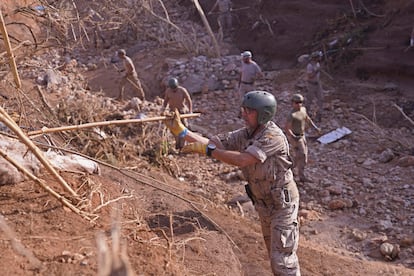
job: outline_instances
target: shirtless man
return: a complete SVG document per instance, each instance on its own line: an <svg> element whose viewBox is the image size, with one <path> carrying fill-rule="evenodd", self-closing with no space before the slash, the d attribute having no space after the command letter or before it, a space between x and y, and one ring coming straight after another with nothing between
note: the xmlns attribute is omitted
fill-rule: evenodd
<svg viewBox="0 0 414 276"><path fill-rule="evenodd" d="M163 101L162 112L164 113L167 107L172 111L178 110L180 114L187 113L192 113L192 101L190 95L187 90L187 89L179 85L177 78L171 78L168 82L168 86L165 92L164 103ZM184 145L185 140L177 136L176 139L176 149L181 149ZM183 124L187 126L186 120L183 120Z"/></svg>
<svg viewBox="0 0 414 276"><path fill-rule="evenodd" d="M124 99L124 93L125 85L129 82L133 85L137 92L138 96L141 100L145 100L145 94L142 87L133 63L131 59L131 58L126 55L126 51L124 49L120 49L118 52L118 57L123 60L124 69L121 70L121 72L125 72L120 82L120 87L119 94L117 98L117 100L123 101Z"/></svg>

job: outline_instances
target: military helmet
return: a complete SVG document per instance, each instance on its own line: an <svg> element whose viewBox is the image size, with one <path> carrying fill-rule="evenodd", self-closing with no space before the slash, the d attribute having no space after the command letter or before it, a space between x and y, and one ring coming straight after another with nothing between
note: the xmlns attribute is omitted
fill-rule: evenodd
<svg viewBox="0 0 414 276"><path fill-rule="evenodd" d="M177 78L173 78L169 79L168 83L168 87L171 87L169 88L174 89L178 87L178 82Z"/></svg>
<svg viewBox="0 0 414 276"><path fill-rule="evenodd" d="M264 91L252 91L245 94L243 100L242 107L245 107L256 110L258 114L257 121L258 124L264 124L268 122L272 119L276 112L277 104L275 97L271 93Z"/></svg>
<svg viewBox="0 0 414 276"><path fill-rule="evenodd" d="M123 49L121 49L117 51L118 55L121 55L125 56L126 55L126 51Z"/></svg>
<svg viewBox="0 0 414 276"><path fill-rule="evenodd" d="M304 99L303 95L302 95L298 93L299 94L294 94L292 97L292 101L296 103L301 103L305 100Z"/></svg>

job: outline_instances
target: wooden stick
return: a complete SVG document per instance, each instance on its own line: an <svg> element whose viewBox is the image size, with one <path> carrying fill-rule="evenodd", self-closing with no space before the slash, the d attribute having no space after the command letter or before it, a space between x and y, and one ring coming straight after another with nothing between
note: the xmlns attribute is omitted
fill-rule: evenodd
<svg viewBox="0 0 414 276"><path fill-rule="evenodd" d="M18 74L17 67L14 56L12 51L10 42L9 38L5 24L1 10L0 11L0 27L5 43L6 49L8 53L10 60L10 65L13 71L14 78L17 88L20 88L21 86L21 81Z"/></svg>
<svg viewBox="0 0 414 276"><path fill-rule="evenodd" d="M94 127L101 126L116 125L120 125L132 123L143 123L148 122L161 121L169 118L166 116L159 116L157 117L138 119L118 120L89 123L79 125L65 126L53 128L47 128L45 127L40 130L32 131L27 133L28 137L46 133L66 131L77 130ZM192 113L190 114L183 114L179 116L182 118L188 118L199 117L201 113Z"/></svg>
<svg viewBox="0 0 414 276"><path fill-rule="evenodd" d="M359 2L363 9L370 15L376 17L381 17L381 18L386 16L388 14L380 15L376 14L367 9L365 5L362 0L359 0Z"/></svg>
<svg viewBox="0 0 414 276"><path fill-rule="evenodd" d="M355 18L356 18L356 14L353 3L353 0L349 0L352 10L354 17Z"/></svg>
<svg viewBox="0 0 414 276"><path fill-rule="evenodd" d="M64 197L59 194L49 187L45 182L34 175L11 158L4 152L0 149L0 155L19 170L21 172L32 180L39 184L42 188L54 197L65 206L67 207L74 212L80 215L84 215L87 219L88 218L83 211L82 211L77 208Z"/></svg>
<svg viewBox="0 0 414 276"><path fill-rule="evenodd" d="M217 41L205 15L203 10L198 0L193 0L195 6L197 10L200 15L204 25L211 38L213 42L214 47L216 52L216 57L220 57L221 56L220 49L218 45Z"/></svg>
<svg viewBox="0 0 414 276"><path fill-rule="evenodd" d="M38 85L36 86L40 97L43 104L51 114L53 114L53 110L52 109L48 103L43 93L42 88Z"/></svg>
<svg viewBox="0 0 414 276"><path fill-rule="evenodd" d="M28 138L17 124L13 120L1 106L0 108L0 120L11 130L16 134L19 138L34 154L45 167L57 180L64 188L68 192L73 196L77 198L78 196L77 194L66 182L57 172L52 166L48 160L44 156L42 151Z"/></svg>
<svg viewBox="0 0 414 276"><path fill-rule="evenodd" d="M358 51L373 50L383 50L387 48L385 47L356 47L354 48L349 48L346 50L354 51Z"/></svg>
<svg viewBox="0 0 414 276"><path fill-rule="evenodd" d="M393 105L404 117L406 119L413 125L414 125L414 122L409 116L404 113L403 109L396 104L394 103Z"/></svg>
<svg viewBox="0 0 414 276"><path fill-rule="evenodd" d="M334 79L329 73L324 70L321 69L319 70L329 78L332 80L334 80Z"/></svg>
<svg viewBox="0 0 414 276"><path fill-rule="evenodd" d="M33 44L31 41L27 40L26 40L22 42L17 45L16 47L12 48L12 51L16 51L17 50L23 46L27 46ZM0 58L7 54L7 52L2 53L0 54Z"/></svg>

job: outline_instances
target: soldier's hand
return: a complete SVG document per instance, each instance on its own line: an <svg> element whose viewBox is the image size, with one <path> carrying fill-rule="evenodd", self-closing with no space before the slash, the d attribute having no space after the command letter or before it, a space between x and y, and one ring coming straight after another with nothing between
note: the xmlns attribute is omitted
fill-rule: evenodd
<svg viewBox="0 0 414 276"><path fill-rule="evenodd" d="M198 142L193 142L195 143L190 143L185 145L182 149L181 152L184 153L197 153L202 155L206 155L207 149L207 144L205 144Z"/></svg>
<svg viewBox="0 0 414 276"><path fill-rule="evenodd" d="M164 120L164 123L174 136L184 137L187 134L188 130L182 123L181 121L180 114L176 108L175 111L172 113L168 115L166 120Z"/></svg>
<svg viewBox="0 0 414 276"><path fill-rule="evenodd" d="M322 129L318 127L316 129L319 135L320 134L322 133Z"/></svg>

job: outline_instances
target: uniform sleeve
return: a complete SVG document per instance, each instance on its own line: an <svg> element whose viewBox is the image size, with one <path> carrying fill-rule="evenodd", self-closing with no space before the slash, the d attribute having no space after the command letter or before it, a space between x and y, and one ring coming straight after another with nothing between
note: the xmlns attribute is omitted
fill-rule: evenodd
<svg viewBox="0 0 414 276"><path fill-rule="evenodd" d="M264 163L268 157L278 153L281 153L287 151L287 142L284 136L278 134L274 134L266 132L261 138L257 140L245 150L261 161L261 163Z"/></svg>
<svg viewBox="0 0 414 276"><path fill-rule="evenodd" d="M244 146L245 142L247 139L247 130L246 128L243 128L230 132L214 136L214 138L220 140L225 150L230 150L244 152L245 150Z"/></svg>

